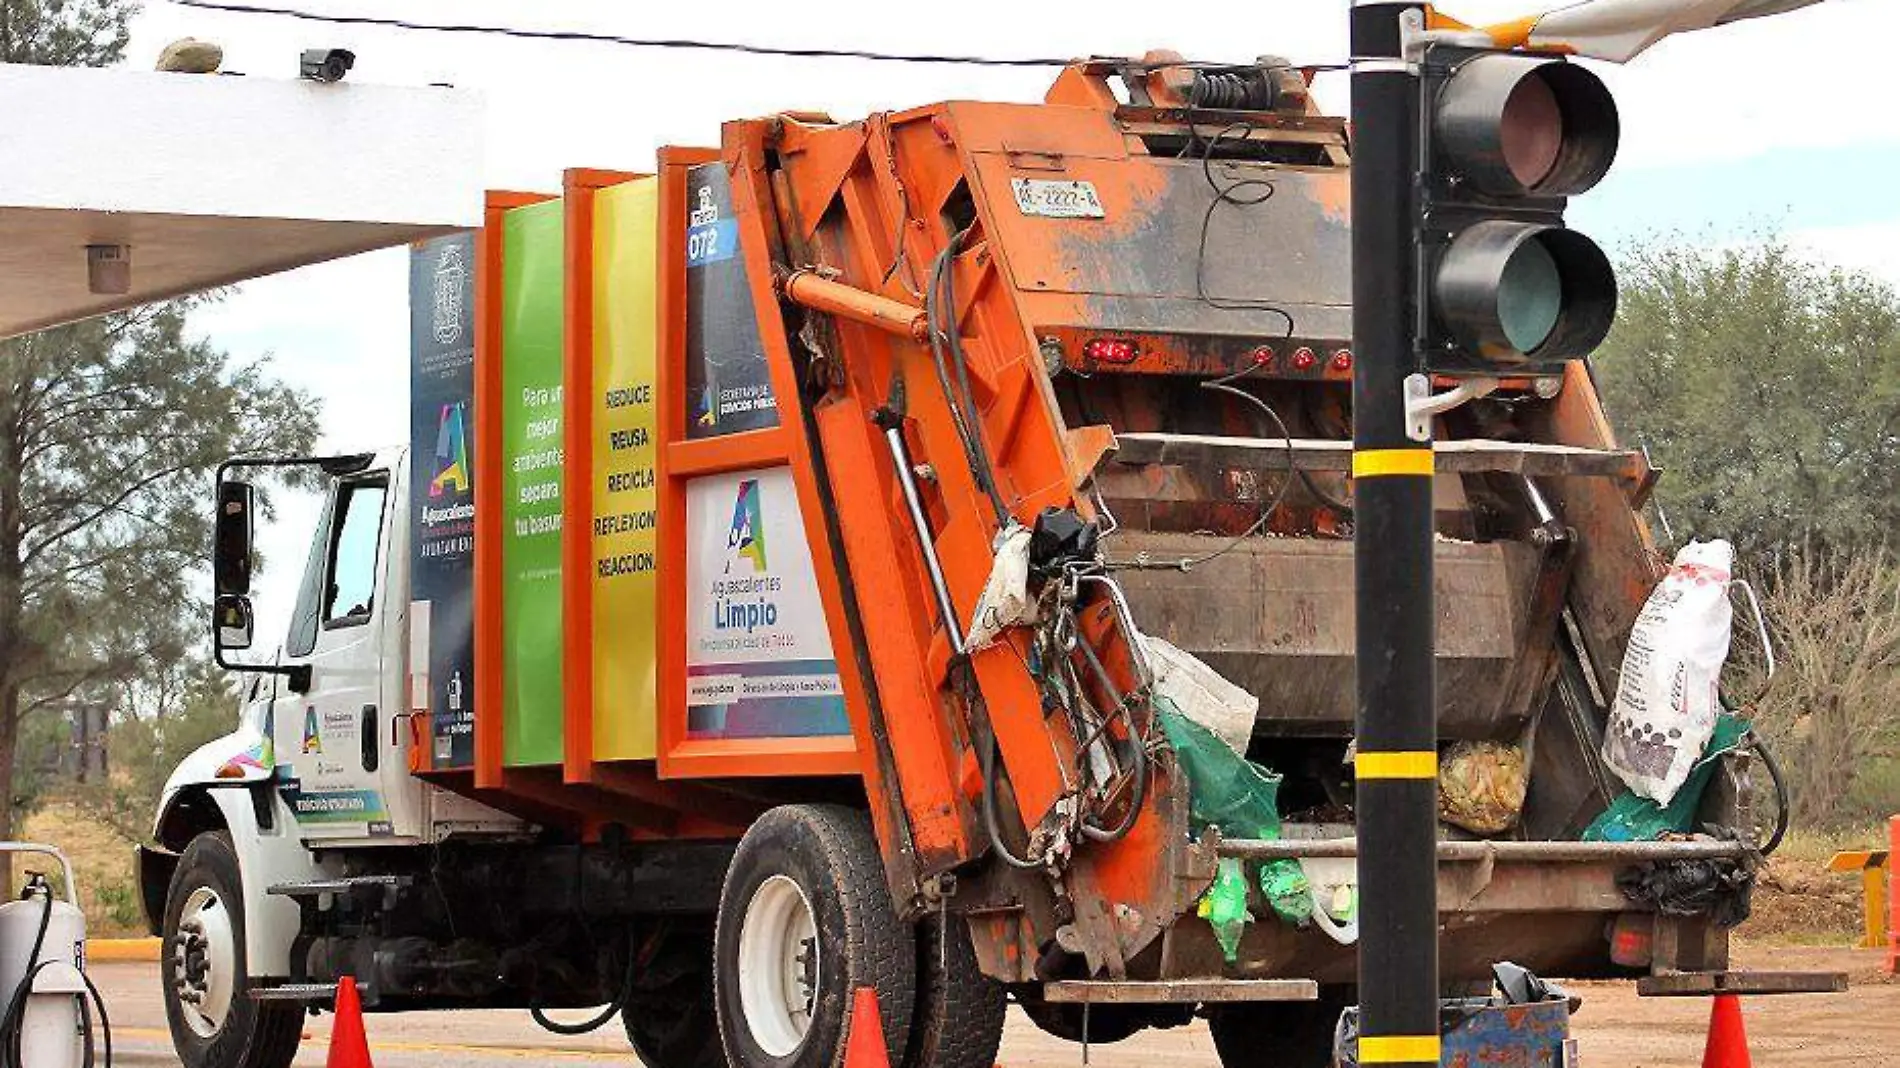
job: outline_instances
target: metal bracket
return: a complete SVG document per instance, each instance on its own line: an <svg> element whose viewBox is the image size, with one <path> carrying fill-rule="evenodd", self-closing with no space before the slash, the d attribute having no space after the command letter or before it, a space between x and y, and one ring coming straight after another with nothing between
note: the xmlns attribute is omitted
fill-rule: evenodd
<svg viewBox="0 0 1900 1068"><path fill-rule="evenodd" d="M1423 443L1432 441L1431 425L1433 418L1458 407L1463 404L1490 394L1499 388L1499 380L1492 378L1472 378L1464 380L1451 390L1440 394L1432 394L1430 375L1416 373L1405 378L1404 389L1407 437L1414 441Z"/></svg>
<svg viewBox="0 0 1900 1068"><path fill-rule="evenodd" d="M1426 51L1433 46L1441 44L1472 48L1494 49L1498 45L1487 32L1477 29L1428 29L1422 9L1410 9L1400 16L1401 53L1407 62L1415 66L1423 62Z"/></svg>

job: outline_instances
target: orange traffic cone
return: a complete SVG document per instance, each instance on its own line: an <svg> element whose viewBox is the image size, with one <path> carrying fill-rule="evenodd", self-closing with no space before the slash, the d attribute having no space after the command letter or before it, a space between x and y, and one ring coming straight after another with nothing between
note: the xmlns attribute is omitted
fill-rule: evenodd
<svg viewBox="0 0 1900 1068"><path fill-rule="evenodd" d="M1732 994L1718 994L1713 999L1712 1012L1702 1068L1752 1068L1739 996Z"/></svg>
<svg viewBox="0 0 1900 1068"><path fill-rule="evenodd" d="M852 1017L846 1047L843 1068L890 1068L890 1061L883 1031L875 989L863 985L855 991Z"/></svg>
<svg viewBox="0 0 1900 1068"><path fill-rule="evenodd" d="M325 1064L326 1068L373 1068L366 1036L360 998L353 977L345 975L340 979L335 999L335 1010L329 1050Z"/></svg>

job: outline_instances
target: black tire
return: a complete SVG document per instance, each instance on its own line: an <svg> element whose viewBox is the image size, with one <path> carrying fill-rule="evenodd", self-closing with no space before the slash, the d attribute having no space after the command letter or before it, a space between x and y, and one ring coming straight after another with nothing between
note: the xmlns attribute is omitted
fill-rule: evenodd
<svg viewBox="0 0 1900 1068"><path fill-rule="evenodd" d="M916 925L918 953L916 968L918 996L902 1068L991 1068L995 1065L1007 1011L1005 988L980 972L964 917L935 915ZM951 936L947 944L943 940L946 927Z"/></svg>
<svg viewBox="0 0 1900 1068"><path fill-rule="evenodd" d="M866 814L833 805L792 805L769 810L748 829L736 850L721 892L715 936L715 1002L722 1045L732 1068L837 1068L842 1064L854 1010L854 991L867 986L875 990L887 1050L906 1050L915 999L916 933L896 917L887 888L881 857ZM763 1046L754 1029L769 1027L762 1014L742 1010L740 950L746 917L762 887L771 882L775 893L787 892L785 881L790 881L809 910L815 936L805 941L803 952L816 951L816 982L805 1003L809 1021L803 1033L776 1055Z"/></svg>
<svg viewBox="0 0 1900 1068"><path fill-rule="evenodd" d="M724 1068L726 1063L719 1037L714 1001L713 955L710 925L697 925L668 934L654 958L636 978L636 984L622 1010L623 1025L636 1054L647 1068Z"/></svg>
<svg viewBox="0 0 1900 1068"><path fill-rule="evenodd" d="M1340 998L1323 996L1314 1002L1265 1002L1230 1004L1209 1009L1208 1025L1223 1068L1323 1068L1332 1064L1336 1025L1347 1003Z"/></svg>
<svg viewBox="0 0 1900 1068"><path fill-rule="evenodd" d="M167 1019L176 1053L185 1068L288 1068L301 1040L302 1006L294 1002L257 1002L249 996L251 985L245 967L245 919L238 859L226 832L206 832L194 838L182 855L169 885L163 924L160 972ZM200 1035L187 1021L176 983L178 978L181 915L188 901L201 888L214 894L228 915L235 942L236 967L231 1002L221 1023L210 1036Z"/></svg>

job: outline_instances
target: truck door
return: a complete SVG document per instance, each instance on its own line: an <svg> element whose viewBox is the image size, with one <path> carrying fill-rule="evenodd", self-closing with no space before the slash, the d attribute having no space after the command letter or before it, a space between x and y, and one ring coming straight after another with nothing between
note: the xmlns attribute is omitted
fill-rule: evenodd
<svg viewBox="0 0 1900 1068"><path fill-rule="evenodd" d="M394 500L399 500L389 471L371 471L337 480L332 488L293 611L285 646L285 662L310 667L310 686L303 694L285 690L274 704L274 740L280 789L305 839L370 839L413 836L416 832L419 786L407 773L405 732L392 729L390 715L401 711L399 644L406 593L392 589L391 558L403 558Z"/></svg>

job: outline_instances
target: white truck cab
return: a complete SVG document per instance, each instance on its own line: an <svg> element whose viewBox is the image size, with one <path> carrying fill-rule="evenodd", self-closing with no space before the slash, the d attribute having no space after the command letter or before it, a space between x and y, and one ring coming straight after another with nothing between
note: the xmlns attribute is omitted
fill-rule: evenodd
<svg viewBox="0 0 1900 1068"><path fill-rule="evenodd" d="M344 457L232 462L220 471L217 562L222 590L215 611L217 656L222 665L250 673L237 730L195 750L172 774L163 788L152 833L158 848L140 848L141 890L151 930L167 939L162 963L172 1030L188 1063L223 1066L273 1063L269 1043L294 1039L303 1001L269 996L300 972L295 956L308 888L348 886L341 851L423 845L453 834L520 833L523 823L411 775L408 680L409 567L406 449ZM235 663L224 655L251 647L253 617L248 596L252 488L226 472L260 466L316 468L324 477L324 501L282 645L269 660Z"/></svg>

